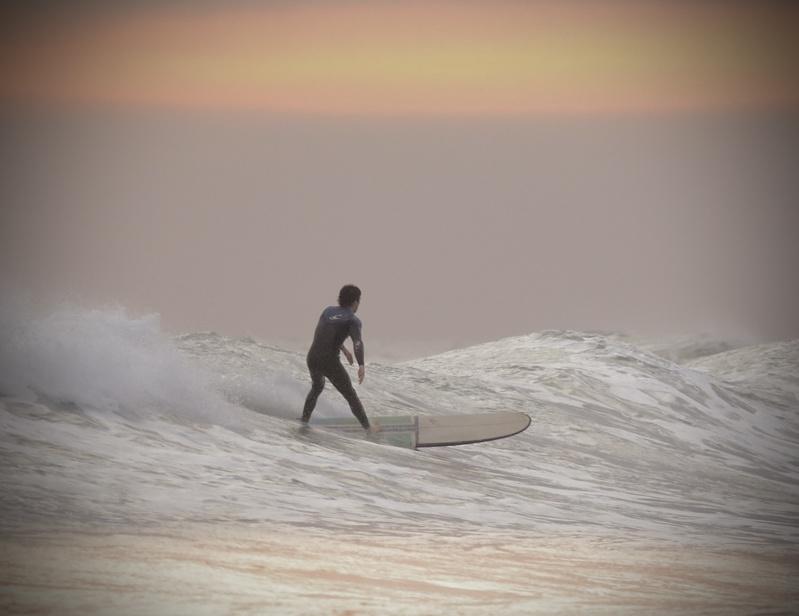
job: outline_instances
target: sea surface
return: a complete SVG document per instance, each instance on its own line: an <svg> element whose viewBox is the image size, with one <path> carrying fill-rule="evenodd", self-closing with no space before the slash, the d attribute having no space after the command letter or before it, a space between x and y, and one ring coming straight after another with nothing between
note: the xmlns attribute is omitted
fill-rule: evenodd
<svg viewBox="0 0 799 616"><path fill-rule="evenodd" d="M60 307L34 317L7 306L0 317L0 609L3 613L122 614L596 613L799 614L799 340L751 345L701 336L648 338L612 333L543 331L397 363L367 362L367 379L356 387L369 415L436 415L514 411L530 414L532 426L518 436L486 443L412 451L316 429L302 432L296 421L310 383L303 354L258 340L201 332L175 336L162 331L158 316L133 316L121 308ZM316 408L316 417L349 416L347 405L329 384Z"/></svg>

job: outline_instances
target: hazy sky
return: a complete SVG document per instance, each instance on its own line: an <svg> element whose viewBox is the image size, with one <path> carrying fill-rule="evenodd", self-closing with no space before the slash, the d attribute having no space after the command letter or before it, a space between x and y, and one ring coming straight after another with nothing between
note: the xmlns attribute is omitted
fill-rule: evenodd
<svg viewBox="0 0 799 616"><path fill-rule="evenodd" d="M6 281L39 297L73 296L91 303L118 301L136 312L157 311L171 331L208 329L303 347L321 310L347 281L363 287L364 334L382 350L435 349L554 327L652 332L706 332L774 338L799 336L799 230L797 136L799 102L797 12L789 3L531 2L333 2L164 3L110 10L97 3L79 3L73 12L42 2L6 12L0 63L2 218L0 226L0 271Z"/></svg>

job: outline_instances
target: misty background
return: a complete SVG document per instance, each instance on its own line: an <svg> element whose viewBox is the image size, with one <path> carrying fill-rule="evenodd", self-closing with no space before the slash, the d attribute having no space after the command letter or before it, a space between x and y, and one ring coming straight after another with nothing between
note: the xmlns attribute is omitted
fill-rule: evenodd
<svg viewBox="0 0 799 616"><path fill-rule="evenodd" d="M391 357L426 352L550 328L614 330L631 333L705 333L765 340L799 336L799 259L796 156L797 123L795 114L699 114L664 117L542 118L328 118L256 113L6 109L3 115L2 166L3 202L0 260L5 287L29 293L37 301L118 302L134 312L160 312L165 328L176 332L210 330L233 336L247 335L302 350L309 341L320 310L335 301L339 286L352 282L362 287L365 341Z"/></svg>

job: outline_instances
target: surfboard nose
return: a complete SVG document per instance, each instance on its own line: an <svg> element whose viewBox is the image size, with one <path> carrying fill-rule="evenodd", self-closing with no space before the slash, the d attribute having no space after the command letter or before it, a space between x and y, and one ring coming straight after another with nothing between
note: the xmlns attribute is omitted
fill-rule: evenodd
<svg viewBox="0 0 799 616"><path fill-rule="evenodd" d="M418 416L418 426L417 447L449 446L481 442L509 437L528 429L532 419L526 414L515 412L501 412L496 413L473 415L433 416Z"/></svg>

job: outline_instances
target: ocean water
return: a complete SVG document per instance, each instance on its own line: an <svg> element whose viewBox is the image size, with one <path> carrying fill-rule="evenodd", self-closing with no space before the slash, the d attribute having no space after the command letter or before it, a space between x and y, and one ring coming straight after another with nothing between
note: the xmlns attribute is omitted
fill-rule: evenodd
<svg viewBox="0 0 799 616"><path fill-rule="evenodd" d="M368 362L366 381L357 388L370 415L526 412L533 418L529 430L510 438L482 444L410 451L315 429L299 431L297 421L309 384L303 354L258 341L202 332L173 336L162 331L157 316L133 316L120 308L89 309L65 306L32 318L21 307L5 306L0 317L0 607L4 612L113 613L664 613L797 613L799 602L799 340L753 345L700 337L650 338L570 331L539 332L398 363ZM349 416L345 401L328 385L314 413L320 417Z"/></svg>

